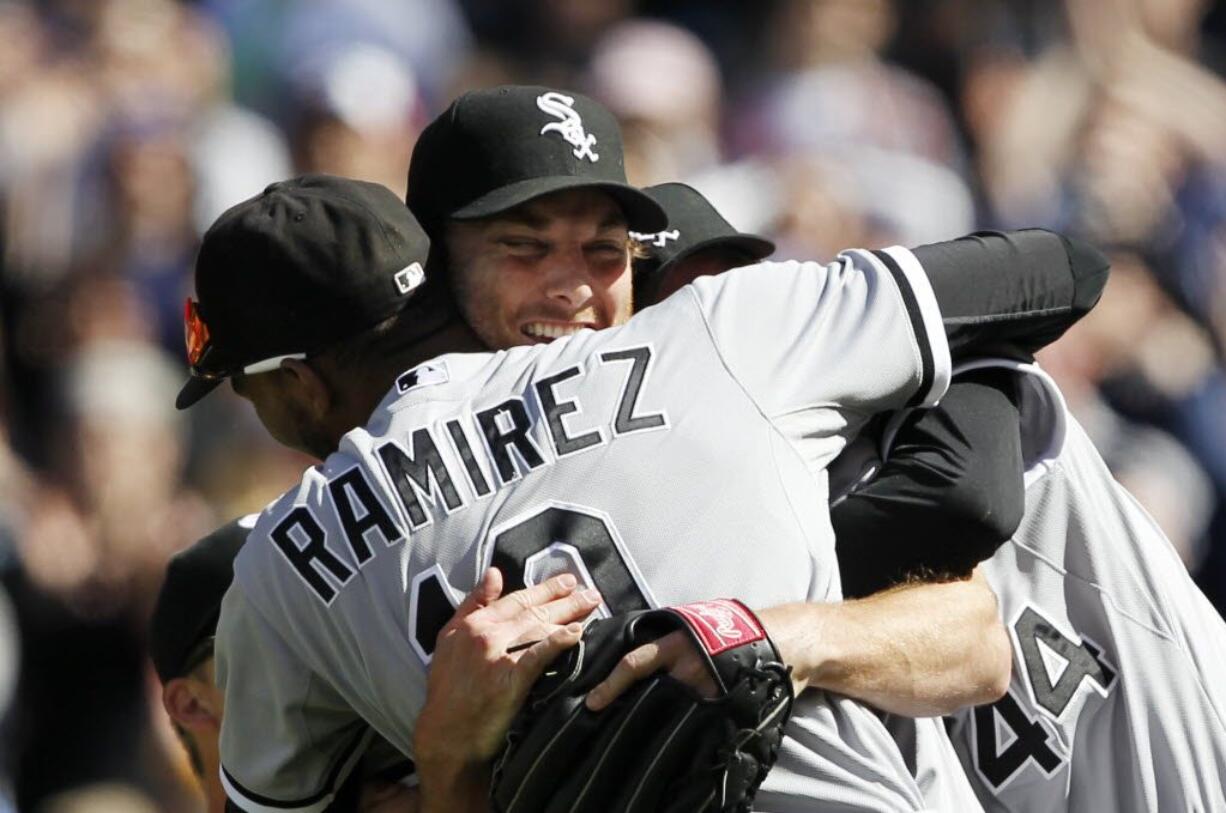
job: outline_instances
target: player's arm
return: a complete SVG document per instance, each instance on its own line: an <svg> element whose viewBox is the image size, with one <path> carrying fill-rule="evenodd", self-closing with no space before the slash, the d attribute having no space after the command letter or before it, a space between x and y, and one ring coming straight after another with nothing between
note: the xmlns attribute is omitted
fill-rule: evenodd
<svg viewBox="0 0 1226 813"><path fill-rule="evenodd" d="M221 778L228 800L226 808L247 811L295 811L305 813L354 810L361 789L355 769L374 733L347 705L338 694L305 663L251 601L236 580L223 601L216 637L216 680L224 695L225 710L220 736Z"/></svg>
<svg viewBox="0 0 1226 813"><path fill-rule="evenodd" d="M984 369L958 376L938 407L910 413L891 434L889 452L874 478L831 507L831 514L845 598L863 597L908 581L937 581L967 578L977 564L991 556L1016 530L1024 510L1023 461L1014 373L1004 369Z"/></svg>
<svg viewBox="0 0 1226 813"><path fill-rule="evenodd" d="M938 716L968 706L997 701L1007 688L1012 661L1008 639L998 619L996 597L980 578L946 583L904 585L863 599L844 602L798 602L755 611L791 671L795 689L818 688L848 696L888 712L917 717ZM625 655L608 677L589 694L587 704L593 710L603 709L638 680L662 670L711 697L714 690L691 643L682 635L672 634Z"/></svg>
<svg viewBox="0 0 1226 813"><path fill-rule="evenodd" d="M997 701L1007 689L1012 664L1008 637L998 617L996 596L979 576L963 581L905 584L859 599L824 605L799 603L775 608L759 613L789 665L793 666L798 682L854 698L885 711L913 717L939 716L965 707Z"/></svg>
<svg viewBox="0 0 1226 813"><path fill-rule="evenodd" d="M1096 303L1109 270L1107 260L1091 247L1050 232L1035 230L979 235L911 250L898 246L878 251L848 250L833 263L766 263L699 280L686 289L695 299L721 362L766 415L786 426L785 435L811 439L849 427L853 433L869 415L905 407L935 405L949 385L953 360L990 354L1024 357L1058 336ZM811 456L817 466L824 462L820 452Z"/></svg>
<svg viewBox="0 0 1226 813"><path fill-rule="evenodd" d="M502 577L497 569L490 569L457 609L455 615L439 633L430 666L425 705L415 724L413 744L420 788L419 809L424 813L488 810L492 760L501 751L511 721L536 679L559 653L578 642L582 627L577 622L599 606L601 599L595 591L575 591L577 584L573 575L564 574L502 597Z"/></svg>
<svg viewBox="0 0 1226 813"><path fill-rule="evenodd" d="M1020 521L1024 504L1019 422L1011 372L985 369L958 377L938 408L912 413L893 438L892 451L875 479L831 509L847 594L868 597L841 603L797 603L758 611L799 684L838 692L891 712L913 716L930 716L997 700L1008 685L1012 662L1007 634L998 617L995 596L983 580L968 580L974 567L1011 536ZM681 639L638 654L636 663L620 665L611 679L609 697L596 696L601 705L636 679L664 665L680 677L690 673L692 656Z"/></svg>
<svg viewBox="0 0 1226 813"><path fill-rule="evenodd" d="M825 614L812 684L853 696L891 712L914 715L937 714L997 700L1009 682L1011 659L1008 636L997 615L995 597L984 581L967 582L976 564L992 555L1016 530L1024 509L1021 442L1013 374L1003 369L975 371L955 379L939 407L910 414L890 440L890 452L875 478L831 509L846 597L871 596Z"/></svg>
<svg viewBox="0 0 1226 813"><path fill-rule="evenodd" d="M1024 361L1057 338L1092 309L1103 293L1109 272L1109 261L1100 251L1082 241L1040 228L1002 232L978 232L958 239L918 247L910 253L927 275L940 310L953 361L977 357L1003 357ZM895 249L872 252L885 263L905 264L908 253Z"/></svg>

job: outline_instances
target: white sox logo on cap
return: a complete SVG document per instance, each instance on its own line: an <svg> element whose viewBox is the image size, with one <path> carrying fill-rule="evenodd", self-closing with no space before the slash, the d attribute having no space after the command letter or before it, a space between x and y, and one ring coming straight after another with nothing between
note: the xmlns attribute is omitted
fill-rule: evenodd
<svg viewBox="0 0 1226 813"><path fill-rule="evenodd" d="M681 232L677 229L651 233L644 233L631 231L627 233L631 239L643 245L664 248L670 240L678 240Z"/></svg>
<svg viewBox="0 0 1226 813"><path fill-rule="evenodd" d="M560 120L546 124L540 131L540 135L555 131L568 143L574 147L573 154L576 158L585 158L594 163L599 160L599 155L591 149L596 145L596 136L586 133L579 113L573 109L574 98L552 90L537 97L537 105L540 110Z"/></svg>

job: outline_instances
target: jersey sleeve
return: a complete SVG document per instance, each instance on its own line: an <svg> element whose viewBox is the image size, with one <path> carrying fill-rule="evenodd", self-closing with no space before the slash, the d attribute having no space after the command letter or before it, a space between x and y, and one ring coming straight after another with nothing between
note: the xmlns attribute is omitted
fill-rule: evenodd
<svg viewBox="0 0 1226 813"><path fill-rule="evenodd" d="M220 739L222 785L232 805L249 813L320 813L327 810L371 742L373 732L290 648L235 583L225 596L217 630L216 649L217 683L224 693L225 711Z"/></svg>
<svg viewBox="0 0 1226 813"><path fill-rule="evenodd" d="M1033 229L1004 232L979 232L954 240L918 247L913 253L926 271L940 305L953 360L990 357L1029 361L1033 353L1054 341L1094 307L1106 286L1110 267L1107 257L1087 243L1046 230Z"/></svg>
<svg viewBox="0 0 1226 813"><path fill-rule="evenodd" d="M770 419L805 411L846 410L867 414L909 406L931 406L941 397L950 379L950 358L937 301L920 264L907 249L899 247L876 253L856 250L843 252L833 264L789 262L760 264L694 282L692 289L724 365Z"/></svg>
<svg viewBox="0 0 1226 813"><path fill-rule="evenodd" d="M909 413L892 437L889 452L874 478L830 508L845 598L862 597L913 578L940 580L965 577L1015 532L1021 521L1025 503L1019 412L1013 371L987 368L958 376L937 408Z"/></svg>

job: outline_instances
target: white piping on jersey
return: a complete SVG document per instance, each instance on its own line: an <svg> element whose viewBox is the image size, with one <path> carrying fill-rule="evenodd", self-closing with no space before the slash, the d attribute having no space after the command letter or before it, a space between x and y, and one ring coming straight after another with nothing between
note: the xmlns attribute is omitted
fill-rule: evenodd
<svg viewBox="0 0 1226 813"><path fill-rule="evenodd" d="M1035 391L1046 401L1052 416L1049 433L1042 450L1030 460L1023 474L1024 487L1028 487L1046 474L1063 449L1067 433L1067 422L1068 410L1066 400L1051 376L1036 363L1028 363L1002 358L985 358L965 362L954 368L953 377L979 369L1003 369L1026 375L1028 380L1036 385ZM883 461L887 460L897 434L903 422L913 410L902 410L893 415L882 432L880 444L880 456Z"/></svg>
<svg viewBox="0 0 1226 813"><path fill-rule="evenodd" d="M441 565L436 564L413 577L410 597L409 622L408 629L413 630L417 629L419 609L421 598L420 584L431 578L435 579L445 593L452 607L458 607L464 598L464 594L454 588L447 579L445 572ZM432 661L432 654L425 651L416 635L410 635L409 639L414 651L425 665Z"/></svg>
<svg viewBox="0 0 1226 813"><path fill-rule="evenodd" d="M911 318L915 343L912 349L917 353L916 366L922 366L920 360L925 346L931 354L932 376L929 381L921 381L916 396L916 408L934 407L947 390L951 377L951 358L938 303L926 273L910 251L900 246L895 246L878 253L886 253L898 266L904 280L900 280L883 260L873 252L860 249L850 249L840 254L840 259L854 254L879 271L883 278L892 280L895 293L903 302L901 309ZM906 303L908 290L914 298L918 313L913 315Z"/></svg>
<svg viewBox="0 0 1226 813"><path fill-rule="evenodd" d="M919 308L923 329L927 335L918 339L927 343L933 355L933 380L928 392L923 393L920 406L933 406L947 390L952 378L950 353L944 331L944 326L936 297L927 274L914 254L907 248L895 245L882 250L894 260L907 278Z"/></svg>

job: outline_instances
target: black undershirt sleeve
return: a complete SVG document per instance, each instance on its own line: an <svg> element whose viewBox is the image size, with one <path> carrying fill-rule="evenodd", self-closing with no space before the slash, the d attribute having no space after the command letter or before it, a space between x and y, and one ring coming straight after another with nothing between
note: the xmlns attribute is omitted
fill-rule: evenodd
<svg viewBox="0 0 1226 813"><path fill-rule="evenodd" d="M831 509L844 590L847 597L863 596L910 579L938 580L965 577L1014 533L1024 510L1019 420L1014 373L1000 369L979 371L957 378L938 407L909 416L896 436L890 457L873 481ZM1097 303L1108 279L1109 260L1089 244L1054 232L1034 229L1005 232L980 232L955 240L919 247L913 252L927 275L939 304L953 360L999 356L1024 361L1058 338Z"/></svg>
<svg viewBox="0 0 1226 813"><path fill-rule="evenodd" d="M831 509L845 597L861 597L908 580L945 580L968 577L976 564L992 555L1017 529L1024 507L1023 470L1015 373L1001 369L981 369L956 378L939 406L909 415L898 432L888 458L875 479Z"/></svg>
<svg viewBox="0 0 1226 813"><path fill-rule="evenodd" d="M1097 249L1079 240L1045 230L1029 229L1004 232L978 232L959 239L918 247L913 252L928 276L941 311L953 360L996 356L1028 361L1034 352L1057 339L1092 308L1102 294L1108 277L1109 261Z"/></svg>

